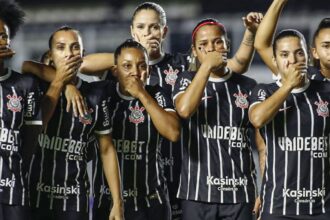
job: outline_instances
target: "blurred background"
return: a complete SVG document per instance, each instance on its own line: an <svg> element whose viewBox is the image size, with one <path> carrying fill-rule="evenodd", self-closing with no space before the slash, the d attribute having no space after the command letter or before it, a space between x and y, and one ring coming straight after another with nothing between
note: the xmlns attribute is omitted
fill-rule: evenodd
<svg viewBox="0 0 330 220"><path fill-rule="evenodd" d="M123 40L130 37L129 27L134 8L143 1L127 0L17 0L26 12L27 16L26 22L12 43L16 54L12 62L14 69L19 70L22 62L28 59L39 60L42 53L48 49L48 38L53 31L64 24L70 25L80 30L83 38L86 53L113 51ZM202 18L213 17L225 24L231 40L231 53L235 52L240 43L243 34L244 28L241 18L251 11L265 12L272 1L271 0L156 0L166 11L168 20L169 32L165 44L166 51L186 53L189 49L191 41L191 32L196 23ZM309 42L318 24L323 17L330 17L330 5L328 0L289 0L279 23L279 29L286 28L295 28L301 31ZM248 74L260 82L271 82L271 76L258 56L256 55Z"/></svg>

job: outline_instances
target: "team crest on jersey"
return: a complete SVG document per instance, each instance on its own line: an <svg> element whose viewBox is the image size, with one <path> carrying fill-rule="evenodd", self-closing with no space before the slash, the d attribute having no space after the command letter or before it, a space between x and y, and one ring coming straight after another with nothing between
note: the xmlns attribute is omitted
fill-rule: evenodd
<svg viewBox="0 0 330 220"><path fill-rule="evenodd" d="M319 116L325 117L329 117L329 114L328 103L326 100L325 102L321 100L318 103L317 101L313 104L317 105L317 112Z"/></svg>
<svg viewBox="0 0 330 220"><path fill-rule="evenodd" d="M84 124L86 125L90 125L91 124L93 120L92 119L91 112L92 114L93 110L91 107L87 112L87 114L83 116L84 117L79 116L79 121Z"/></svg>
<svg viewBox="0 0 330 220"><path fill-rule="evenodd" d="M140 108L137 104L135 107L129 107L129 109L131 112L131 114L129 116L129 121L135 124L138 124L144 122L145 118L143 114L143 111L146 109L143 107Z"/></svg>
<svg viewBox="0 0 330 220"><path fill-rule="evenodd" d="M166 73L166 77L165 79L166 83L172 86L174 86L175 83L177 78L178 78L177 73L178 75L179 71L178 69L173 70L173 69L170 65L169 69L164 71L165 75Z"/></svg>
<svg viewBox="0 0 330 220"><path fill-rule="evenodd" d="M12 95L7 95L7 97L9 100L7 103L7 108L13 112L21 112L22 108L21 102L22 98L21 96L18 96L14 94L11 96Z"/></svg>
<svg viewBox="0 0 330 220"><path fill-rule="evenodd" d="M248 95L246 94L244 94L240 92L237 95L235 92L233 96L236 97L235 103L237 107L244 109L248 108L249 104L248 100L247 99Z"/></svg>

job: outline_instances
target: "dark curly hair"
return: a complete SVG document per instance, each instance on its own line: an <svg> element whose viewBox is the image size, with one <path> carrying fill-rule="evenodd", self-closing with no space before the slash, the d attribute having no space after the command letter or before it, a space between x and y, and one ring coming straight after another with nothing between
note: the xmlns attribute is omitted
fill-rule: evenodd
<svg viewBox="0 0 330 220"><path fill-rule="evenodd" d="M0 19L8 26L10 34L10 39L14 38L19 28L24 22L25 13L17 3L8 1L9 0L0 0Z"/></svg>

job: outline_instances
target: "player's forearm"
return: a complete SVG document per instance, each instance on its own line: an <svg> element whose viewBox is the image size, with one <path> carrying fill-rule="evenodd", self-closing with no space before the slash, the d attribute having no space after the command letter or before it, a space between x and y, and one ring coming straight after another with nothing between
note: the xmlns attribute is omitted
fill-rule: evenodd
<svg viewBox="0 0 330 220"><path fill-rule="evenodd" d="M264 101L260 103L253 105L249 111L249 117L250 121L254 126L256 128L261 128L274 118L277 113L284 102L289 95L293 88L289 86L284 85L278 89L275 93Z"/></svg>
<svg viewBox="0 0 330 220"><path fill-rule="evenodd" d="M195 113L199 106L207 83L210 75L210 67L205 66L202 64L191 83L183 93L179 94L175 100L175 103L177 111L180 117L185 119L189 118Z"/></svg>
<svg viewBox="0 0 330 220"><path fill-rule="evenodd" d="M260 24L258 29L256 33L255 41L254 45L257 50L264 50L264 49L272 47L272 42L274 34L276 30L279 17L283 8L287 1L288 0L274 0L267 11L261 23Z"/></svg>
<svg viewBox="0 0 330 220"><path fill-rule="evenodd" d="M251 64L252 60L254 56L254 46L255 34L250 31L251 30L246 29L241 43L239 48L235 54L233 58L229 59L228 62L227 67L234 71L234 72L243 74L244 73L248 70Z"/></svg>
<svg viewBox="0 0 330 220"><path fill-rule="evenodd" d="M51 82L54 80L56 72L57 71L53 68L44 64L32 61L24 61L22 67L22 72L23 74L28 73L30 73L47 82Z"/></svg>
<svg viewBox="0 0 330 220"><path fill-rule="evenodd" d="M114 65L114 54L112 53L97 53L95 54L90 54L86 56L83 58L83 62L80 68L80 72L84 74L91 75L98 75L102 74L106 71L111 70L111 69Z"/></svg>
<svg viewBox="0 0 330 220"><path fill-rule="evenodd" d="M142 103L146 110L150 116L153 123L159 133L164 137L173 142L177 141L179 139L180 135L180 122L179 118L176 113L177 112L170 112L165 110L160 106L158 104L145 90L139 95L139 99Z"/></svg>
<svg viewBox="0 0 330 220"><path fill-rule="evenodd" d="M255 138L256 146L258 153L259 160L260 176L262 179L264 172L265 167L266 153L266 146L264 140L260 134L259 129L256 129Z"/></svg>
<svg viewBox="0 0 330 220"><path fill-rule="evenodd" d="M58 80L54 80L50 85L46 93L43 98L42 103L42 115L43 125L46 126L53 115L54 112L62 91L64 87L64 83L63 82Z"/></svg>
<svg viewBox="0 0 330 220"><path fill-rule="evenodd" d="M100 150L103 167L104 172L110 189L113 202L114 205L122 205L123 200L122 199L121 189L120 178L119 167L118 162L117 153L112 143L111 142L110 144L108 140L106 142L102 141L100 141Z"/></svg>

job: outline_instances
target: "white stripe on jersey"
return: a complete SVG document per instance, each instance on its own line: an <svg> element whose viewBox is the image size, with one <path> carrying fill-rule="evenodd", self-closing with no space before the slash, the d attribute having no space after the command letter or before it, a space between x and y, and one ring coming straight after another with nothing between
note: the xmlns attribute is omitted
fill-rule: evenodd
<svg viewBox="0 0 330 220"><path fill-rule="evenodd" d="M187 201L189 197L190 185L190 179L191 177L190 170L191 166L190 168L191 162L190 157L188 157L188 182L186 199ZM189 154L188 155L192 154L191 153L191 132L189 132L189 136L188 147ZM191 117L189 120L189 131L191 131ZM179 191L178 192L179 194Z"/></svg>
<svg viewBox="0 0 330 220"><path fill-rule="evenodd" d="M200 174L200 144L199 135L197 135L197 141L198 157L198 162L197 173L196 177L197 177L195 193L196 193L195 196L195 200L199 199L198 198L199 190ZM199 134L199 127L198 125L200 124L199 119L199 109L197 109L196 114L197 119L195 120L197 120L197 124L196 128L197 130L196 134ZM191 155L189 151L189 162L190 160L190 155ZM191 131L191 130L192 129L188 130Z"/></svg>
<svg viewBox="0 0 330 220"><path fill-rule="evenodd" d="M240 164L241 172L244 173L243 156L243 151L242 153L243 148L240 148ZM243 120L245 117L245 113L244 109L241 109L241 120L242 118L240 125L240 127L243 127ZM246 197L246 202L249 203L249 198L247 189L247 185L244 185L244 189ZM237 84L237 88L239 92L240 94L241 92L240 85ZM252 175L252 170L250 167L250 172ZM251 179L254 180L253 175ZM251 161L253 161L252 159Z"/></svg>
<svg viewBox="0 0 330 220"><path fill-rule="evenodd" d="M16 112L13 111L13 113L11 125L11 129L14 129L16 117ZM10 189L10 193L9 204L12 205L13 199L13 193L14 189L12 186ZM10 152L9 161L9 169L12 170L12 159L13 151ZM17 95L16 91L14 87L11 87L12 91L15 96L17 96ZM13 172L12 175L12 179L15 179L15 176Z"/></svg>
<svg viewBox="0 0 330 220"><path fill-rule="evenodd" d="M39 181L38 183L42 183L43 169L44 165L43 167L45 152L44 153L45 149L46 148L41 148L41 155L40 166ZM39 208L40 202L41 191L38 191L37 196L36 208ZM32 163L34 162L34 161L33 159ZM31 163L31 167L32 168L32 165ZM31 171L33 170L31 169L30 170ZM30 171L30 174L32 173Z"/></svg>
<svg viewBox="0 0 330 220"><path fill-rule="evenodd" d="M159 79L159 86L162 87L163 87L163 81L162 74L160 70L160 67L156 66Z"/></svg>
<svg viewBox="0 0 330 220"><path fill-rule="evenodd" d="M60 104L61 108L60 106L61 112L60 110L59 124L57 130L57 136L60 136L60 130L63 118L63 100L60 96ZM56 163L57 151L54 151L53 159L53 163L52 180L52 186L55 186L55 176L57 164ZM54 200L53 196L51 196L50 201L50 208L52 211L53 207L53 200Z"/></svg>
<svg viewBox="0 0 330 220"><path fill-rule="evenodd" d="M124 175L125 174L124 171L125 161L124 156L124 152L122 152L121 163L121 168L122 184L122 189L124 189L123 184L125 182ZM122 137L123 141L125 139L125 135L126 129L125 122L127 119L127 114L125 110L124 113L124 117L122 123L122 128L123 126L122 133ZM114 115L117 113L115 112L113 115Z"/></svg>
<svg viewBox="0 0 330 220"><path fill-rule="evenodd" d="M79 185L79 181L78 179L80 175L81 171L79 163L79 160L76 161L77 169L77 174L75 180L77 185ZM80 210L80 198L79 194L76 195L77 203L77 212L81 211ZM86 126L84 123L83 128L81 132L80 139L80 141L82 141L83 137L84 132L85 133ZM97 118L94 120L97 121Z"/></svg>
<svg viewBox="0 0 330 220"><path fill-rule="evenodd" d="M326 158L322 157L322 187L320 188L324 189L325 187L325 159ZM323 130L322 135L324 138L325 134L326 124L326 120L324 116L323 118ZM322 193L322 212L325 213L325 203L324 196ZM318 92L317 95L317 96L320 102L322 100ZM328 148L329 150L329 145Z"/></svg>
<svg viewBox="0 0 330 220"><path fill-rule="evenodd" d="M314 135L314 116L312 107L309 99L306 94L305 92L304 94L305 98L308 104L311 116L311 137L315 136ZM310 154L311 152L310 164L311 162L310 169L310 189L312 192L313 188L313 155L312 157L313 152L311 150ZM309 214L312 215L313 213L312 209L313 207L313 203L314 202L310 201L310 209Z"/></svg>
<svg viewBox="0 0 330 220"><path fill-rule="evenodd" d="M301 118L300 111L299 106L298 106L296 97L294 95L293 97L294 103L297 110L297 128L298 128L297 132L297 136L300 137L301 133L301 125L300 116ZM300 173L301 153L302 152L298 151L298 155L297 174L297 191L301 190L300 189ZM299 200L297 201L296 202L296 215L299 215L299 210L300 204Z"/></svg>
<svg viewBox="0 0 330 220"><path fill-rule="evenodd" d="M3 163L3 159L1 155L0 157L0 179L2 179Z"/></svg>
<svg viewBox="0 0 330 220"><path fill-rule="evenodd" d="M161 205L162 204L163 204L162 200L159 194L159 192L156 188L156 194L157 192L158 199Z"/></svg>
<svg viewBox="0 0 330 220"><path fill-rule="evenodd" d="M134 160L134 181L133 179L134 183L134 189L138 188L137 187L137 160ZM138 139L138 133L139 135L138 128L138 124L135 124L135 140L137 143ZM134 200L135 211L138 211L137 201L137 197L135 195Z"/></svg>
<svg viewBox="0 0 330 220"><path fill-rule="evenodd" d="M149 190L148 178L149 174L148 172L149 166L148 168L149 164L148 164L149 162L148 157L149 153L149 149L150 137L150 126L148 126L148 136L146 152L146 169L145 167L146 173L145 180L146 188L146 192L147 196L150 192ZM150 121L151 119L149 114L147 115L148 125L150 125Z"/></svg>
<svg viewBox="0 0 330 220"><path fill-rule="evenodd" d="M180 148L181 146L181 156L180 160L182 161L183 155L183 129L181 125L180 141L181 145ZM182 181L181 168L180 169L179 184L178 183L177 197L179 197L179 193L181 188Z"/></svg>
<svg viewBox="0 0 330 220"><path fill-rule="evenodd" d="M275 142L276 144L275 135L275 124L273 119L272 124L272 139L273 145L272 143L273 149L273 165L272 169L273 175L273 189L271 195L270 214L273 214L273 209L274 195L276 188L276 153ZM265 129L266 145L267 146L269 146L268 143L267 129ZM266 176L266 180L268 180L268 172L265 171ZM268 159L266 159L267 167L267 171L268 169ZM267 148L267 158L268 156L268 147ZM265 193L264 191L264 195L265 197ZM265 186L266 188L266 183ZM264 190L265 192L265 187Z"/></svg>
<svg viewBox="0 0 330 220"><path fill-rule="evenodd" d="M229 126L231 127L233 126L232 121L232 116L233 112L231 99L230 97L230 93L228 88L228 84L227 82L223 83L225 84L226 92L228 100L229 106L230 119L230 123ZM231 160L232 169L232 173L233 177L231 178L235 179L236 178L235 175L235 171L234 162L235 161ZM229 143L228 152L231 158L231 139L229 139ZM233 203L236 203L236 192L237 191L233 190Z"/></svg>
<svg viewBox="0 0 330 220"><path fill-rule="evenodd" d="M69 161L65 160L66 166L65 170L65 174L64 187L67 188L68 172L68 162ZM72 115L71 120L71 125L69 134L69 138L72 139L72 134L74 127L74 115ZM67 198L64 198L63 201L63 211L66 211L67 207ZM97 115L97 110L96 113Z"/></svg>
<svg viewBox="0 0 330 220"><path fill-rule="evenodd" d="M223 178L223 163L222 156L221 147L219 139L217 139L217 143L219 155L219 166L220 174L220 178ZM217 125L221 124L220 123L220 107L221 106L217 105ZM219 102L219 95L216 91L215 83L213 83L212 86L213 89L215 94L216 94L216 100L218 104ZM220 190L220 203L223 203L223 190Z"/></svg>
<svg viewBox="0 0 330 220"><path fill-rule="evenodd" d="M160 135L161 134L157 133L156 151L156 171L157 181L158 185L162 185L161 184L159 176L159 160L158 156L159 158L160 144L161 144L160 141ZM148 127L152 126L149 123Z"/></svg>
<svg viewBox="0 0 330 220"><path fill-rule="evenodd" d="M285 171L284 184L284 189L287 189L287 179L288 173L287 175L288 167L288 151L285 151L285 168L284 166ZM284 135L286 138L287 134L287 113L288 112L284 111ZM286 215L286 203L287 205L286 199L287 201L286 195L284 195L283 204L283 215ZM287 103L285 100L284 105L284 109L288 108L287 107ZM272 134L275 136L275 133Z"/></svg>
<svg viewBox="0 0 330 220"><path fill-rule="evenodd" d="M208 128L208 119L207 110L208 104L207 100L208 93L207 95L207 90L205 87L204 92L204 111L205 123ZM207 138L206 137L207 153L207 164L208 176L211 176L210 153L209 139ZM211 187L209 183L208 185L208 202L212 201L211 200ZM200 168L200 157L199 160L199 167L197 168ZM197 183L199 189L199 179ZM200 170L198 173L198 176L200 176ZM199 127L199 123L198 122L197 127ZM197 195L197 190L196 193Z"/></svg>

